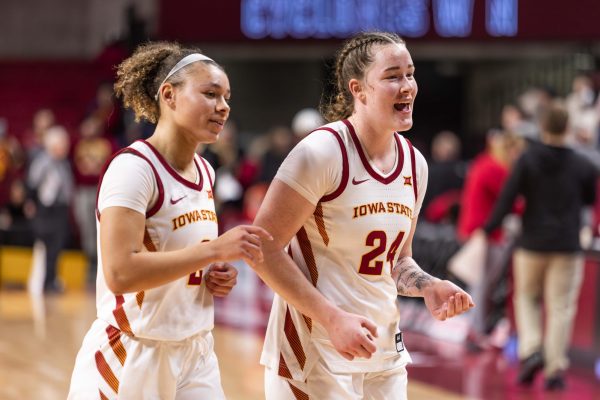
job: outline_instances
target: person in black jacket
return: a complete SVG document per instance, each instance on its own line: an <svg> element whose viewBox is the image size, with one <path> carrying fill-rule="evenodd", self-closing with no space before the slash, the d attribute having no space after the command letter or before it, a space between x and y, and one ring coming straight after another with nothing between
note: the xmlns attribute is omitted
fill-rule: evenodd
<svg viewBox="0 0 600 400"><path fill-rule="evenodd" d="M544 369L546 389L553 390L565 388L564 372L569 364L567 354L583 273L583 260L579 238L582 210L595 201L596 171L590 163L565 145L568 114L563 106L557 103L549 106L540 118L541 143L532 143L517 162L508 179L489 219L480 234L488 234L501 225L502 220L510 211L517 196L521 195L525 198L526 206L522 221L522 232L516 243L517 248L513 257L514 297L517 331L519 339L518 354L521 361L518 382L527 385L532 383L536 373ZM545 338L543 338L541 325L542 311L540 302L543 291L546 316Z"/></svg>

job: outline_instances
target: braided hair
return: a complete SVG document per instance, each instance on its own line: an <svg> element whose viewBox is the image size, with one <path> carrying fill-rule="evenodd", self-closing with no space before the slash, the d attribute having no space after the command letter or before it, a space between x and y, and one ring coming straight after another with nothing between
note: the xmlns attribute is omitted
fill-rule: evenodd
<svg viewBox="0 0 600 400"><path fill-rule="evenodd" d="M359 79L363 78L366 68L373 62L373 56L372 49L374 45L387 44L405 44L404 40L394 33L373 31L374 32L364 32L357 35L346 41L337 55L335 66L335 88L334 92L328 100L321 104L321 112L326 120L331 122L347 118L352 114L354 106L353 97L348 87L348 82L352 79Z"/></svg>
<svg viewBox="0 0 600 400"><path fill-rule="evenodd" d="M183 47L178 43L162 41L158 42L149 42L138 47L132 56L123 61L117 68L117 80L114 86L116 95L123 99L125 107L132 108L135 114L135 120L138 121L143 118L153 123L157 122L160 116L160 106L155 96L161 84L171 69L183 58L194 53L201 53L200 49L191 47ZM184 67L168 78L168 82L175 86L182 84L184 80L185 72L188 68ZM223 68L211 59L204 61L216 66L222 70Z"/></svg>

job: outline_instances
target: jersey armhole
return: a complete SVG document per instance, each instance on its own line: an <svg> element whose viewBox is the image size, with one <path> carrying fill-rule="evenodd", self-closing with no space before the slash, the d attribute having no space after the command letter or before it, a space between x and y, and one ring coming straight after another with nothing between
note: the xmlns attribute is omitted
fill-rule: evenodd
<svg viewBox="0 0 600 400"><path fill-rule="evenodd" d="M162 182L156 169L150 160L139 151L129 147L127 147L115 153L105 164L102 170L99 181L96 196L96 205L95 210L98 221L100 221L101 215L98 207L99 195L104 176L112 161L118 156L122 154L131 154L139 157L146 161L150 166L156 179L158 190L158 197L154 205L146 213L146 218L150 218L158 212L162 205L164 200L164 190Z"/></svg>
<svg viewBox="0 0 600 400"><path fill-rule="evenodd" d="M413 180L413 190L414 192L415 202L417 202L418 196L418 183L416 169L416 161L415 152L413 147L410 141L406 138L404 138L406 141L408 145L410 155Z"/></svg>
<svg viewBox="0 0 600 400"><path fill-rule="evenodd" d="M210 186L210 187L212 191L214 186L213 182L213 179L210 173L210 170L206 161L203 157L199 156L198 156L206 172Z"/></svg>
<svg viewBox="0 0 600 400"><path fill-rule="evenodd" d="M339 133L333 129L328 127L322 127L316 130L324 130L330 132L336 138L341 150L342 158L342 176L339 185L335 191L322 197L318 202L325 202L330 201L338 197L345 189L347 185L349 177L349 164L347 152L346 148L341 137Z"/></svg>

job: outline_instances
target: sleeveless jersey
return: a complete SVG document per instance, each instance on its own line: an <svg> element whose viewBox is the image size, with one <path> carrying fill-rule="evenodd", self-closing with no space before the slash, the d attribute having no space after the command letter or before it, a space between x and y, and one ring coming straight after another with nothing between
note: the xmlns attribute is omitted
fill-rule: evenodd
<svg viewBox="0 0 600 400"><path fill-rule="evenodd" d="M139 162L146 163L146 167L151 170L155 181L155 201L147 207L144 237L144 251L171 251L181 249L199 242L211 240L217 237L218 231L212 188L212 168L200 157L196 155L194 161L197 172L197 182L190 182L179 175L150 143L141 140L115 154L105 168L105 172L115 157L139 157ZM98 252L97 303L98 317L126 334L137 337L158 340L181 340L203 331L209 331L213 328L214 318L213 298L207 289L201 271L179 279L158 287L134 293L115 295L107 287L102 269L101 252ZM98 246L99 242L101 217L97 207ZM102 190L102 177L99 186L99 197Z"/></svg>
<svg viewBox="0 0 600 400"><path fill-rule="evenodd" d="M375 339L377 350L370 359L358 358L352 361L345 360L333 347L325 329L300 313L276 294L271 313L261 363L277 371L281 376L302 381L320 356L334 373L374 372L389 369L411 361L408 352L396 342L400 315L397 306L397 289L391 271L410 232L412 219L416 218L425 190L427 179L427 165L422 155L414 150L410 142L398 133L394 134L397 154L395 167L388 175L382 175L372 166L350 122L345 120L329 124L317 130L309 135L333 135L339 146L337 189L322 196L316 206L313 216L307 220L289 244L288 253L317 289L341 309L369 318L377 325L379 337ZM311 179L305 178L306 182L299 182L293 171L285 174L286 164L284 160L277 177L302 194L301 185L311 186Z"/></svg>

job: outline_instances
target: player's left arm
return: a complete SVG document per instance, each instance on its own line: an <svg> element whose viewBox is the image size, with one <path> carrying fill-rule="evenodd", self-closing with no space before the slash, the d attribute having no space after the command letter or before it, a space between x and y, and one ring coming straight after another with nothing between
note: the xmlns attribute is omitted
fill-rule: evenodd
<svg viewBox="0 0 600 400"><path fill-rule="evenodd" d="M415 158L417 166L418 197L415 206L415 216L412 220L410 233L400 252L398 260L392 271L392 277L396 284L399 295L411 297L423 297L427 308L436 319L441 320L463 313L474 306L471 296L452 282L434 277L422 270L412 257L412 243L416 228L419 213L427 187L428 169L425 157L415 148Z"/></svg>
<svg viewBox="0 0 600 400"><path fill-rule="evenodd" d="M412 242L417 222L417 218L413 218L410 233L400 253L399 258L392 271L392 277L396 283L397 290L399 295L411 297L423 297L426 305L432 315L437 319L442 321L465 312L475 306L470 295L453 283L447 280L441 280L429 274L422 270L412 257Z"/></svg>

